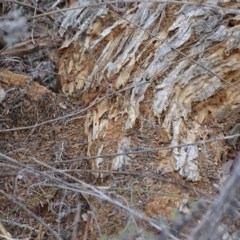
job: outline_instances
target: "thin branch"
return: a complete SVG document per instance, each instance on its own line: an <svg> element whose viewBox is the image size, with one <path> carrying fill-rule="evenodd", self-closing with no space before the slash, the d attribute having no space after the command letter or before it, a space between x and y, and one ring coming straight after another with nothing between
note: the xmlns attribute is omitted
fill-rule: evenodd
<svg viewBox="0 0 240 240"><path fill-rule="evenodd" d="M215 200L212 206L211 206L206 214L200 222L194 229L192 233L188 239L191 240L199 240L216 239L213 235L217 233L217 228L222 218L224 213L229 209L231 200L232 200L239 191L240 171L240 156L238 156L236 162L236 164L229 178L224 187L223 187L219 197Z"/></svg>
<svg viewBox="0 0 240 240"><path fill-rule="evenodd" d="M152 2L157 3L169 3L181 5L198 5L206 7L212 7L216 8L221 9L224 11L230 12L235 14L239 14L240 12L240 10L224 8L222 7L210 4L200 4L196 2L179 1L169 0L120 0L124 3L139 3L144 2L148 3ZM96 7L104 5L109 4L119 3L119 0L115 0L113 1L104 1L104 2L88 4L83 6L71 7L63 9L60 9L42 13L32 17L29 17L29 19L39 18L57 13L63 13L63 12L76 10L88 7ZM23 5L23 3L20 2L16 0L7 0L5 1ZM25 6L29 7L34 8L33 6L26 4L24 4Z"/></svg>
<svg viewBox="0 0 240 240"><path fill-rule="evenodd" d="M66 160L64 161L51 163L51 165L56 165L66 163L70 163L82 160L89 160L97 158L104 158L120 156L126 155L130 155L134 154L134 155L138 154L156 152L163 150L169 150L177 148L187 147L197 145L202 145L208 143L230 139L240 137L240 134L233 134L235 135L230 135L218 138L213 138L206 140L199 141L190 143L180 144L172 146L167 146L151 148L144 149L133 151L126 152L120 153L114 153L99 155L89 156Z"/></svg>
<svg viewBox="0 0 240 240"><path fill-rule="evenodd" d="M78 229L80 221L81 213L81 204L79 201L77 204L75 218L73 224L72 240L74 240L78 239Z"/></svg>

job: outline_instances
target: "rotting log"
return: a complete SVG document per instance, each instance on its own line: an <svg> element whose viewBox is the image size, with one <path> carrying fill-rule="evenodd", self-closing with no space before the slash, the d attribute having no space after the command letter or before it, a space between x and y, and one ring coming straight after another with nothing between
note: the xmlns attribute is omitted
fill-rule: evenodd
<svg viewBox="0 0 240 240"><path fill-rule="evenodd" d="M226 143L222 141L214 141L204 145L205 140L224 137L225 135L237 133L232 130L239 123L240 101L239 89L240 61L239 47L240 31L239 27L240 19L237 11L216 5L182 4L146 2L117 5L102 4L94 7L84 7L66 12L59 33L65 40L62 46L62 53L58 61L58 65L63 91L68 94L78 93L86 106L93 106L88 109L85 125L85 133L88 137L88 156L98 156L92 163L93 169L107 169L120 170L126 166L136 170L138 161L147 168L152 168L164 173L178 171L181 176L193 181L197 181L204 177L216 178L220 162L226 149ZM202 141L200 145L189 145L167 150L160 149L166 146L174 146ZM142 157L143 153L137 154L139 150L143 152L148 151L154 153L154 159ZM119 153L119 157L105 158L99 156L110 153ZM90 1L82 1L72 6L86 6ZM75 29L75 35L69 35L69 26ZM126 155L129 151L135 154Z"/></svg>

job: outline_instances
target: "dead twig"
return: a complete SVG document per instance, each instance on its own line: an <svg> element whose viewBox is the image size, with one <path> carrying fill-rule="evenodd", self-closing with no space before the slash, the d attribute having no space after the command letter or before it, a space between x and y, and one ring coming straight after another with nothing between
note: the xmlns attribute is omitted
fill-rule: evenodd
<svg viewBox="0 0 240 240"><path fill-rule="evenodd" d="M240 169L240 156L238 156L238 160L237 160L233 170L225 185L222 189L220 195L214 202L198 225L194 228L189 238L187 239L192 240L198 239L199 240L214 239L218 239L214 237L217 232L217 229L222 218L223 218L223 214L231 207L230 204L231 200L234 199L234 198L239 191Z"/></svg>
<svg viewBox="0 0 240 240"><path fill-rule="evenodd" d="M90 224L92 220L91 214L88 213L87 215L88 215L86 224L84 233L83 240L87 240L88 239L88 235Z"/></svg>
<svg viewBox="0 0 240 240"><path fill-rule="evenodd" d="M235 135L230 135L222 137L217 138L213 138L206 140L189 143L174 145L176 146L165 146L153 148L140 149L140 150L126 152L120 153L113 153L100 155L81 157L76 159L72 159L64 161L59 162L51 163L51 165L56 165L66 163L70 163L82 160L89 160L97 158L103 158L120 156L125 155L132 155L145 153L152 152L157 152L163 150L170 150L175 148L179 148L191 146L196 145L202 145L208 143L230 139L240 137L240 134L233 134Z"/></svg>
<svg viewBox="0 0 240 240"><path fill-rule="evenodd" d="M73 225L72 240L74 240L78 239L78 229L80 221L81 213L81 203L78 203L76 209L75 219L74 220Z"/></svg>
<svg viewBox="0 0 240 240"><path fill-rule="evenodd" d="M33 40L35 41L29 40L13 45L11 48L4 49L0 52L0 56L23 56L23 55L35 52L41 49L43 49L53 47L53 45L56 46L56 42L53 43L50 39L44 38L37 38Z"/></svg>

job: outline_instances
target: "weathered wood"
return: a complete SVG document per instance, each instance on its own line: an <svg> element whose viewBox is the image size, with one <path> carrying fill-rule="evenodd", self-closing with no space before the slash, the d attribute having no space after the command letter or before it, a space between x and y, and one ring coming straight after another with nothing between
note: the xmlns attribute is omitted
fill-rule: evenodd
<svg viewBox="0 0 240 240"><path fill-rule="evenodd" d="M85 127L85 132L88 137L88 154L92 156L116 152L120 154L134 151L138 149L152 149L155 155L154 160L144 158L146 168L150 166L159 171L167 172L176 170L183 176L190 180L197 181L203 176L213 177L217 174L218 164L222 155L224 142L214 142L207 145L197 145L175 148L170 151L161 151L159 147L168 145L175 146L179 144L190 143L211 138L225 136L239 121L239 106L240 98L239 91L240 67L239 42L240 36L239 25L240 19L235 10L227 10L218 6L191 4L172 4L152 2L146 3L123 5L120 14L103 4L97 8L83 8L76 12L71 11L67 12L62 23L61 36L65 36L66 40L62 46L64 53L59 63L59 72L62 76L63 91L68 95L78 91L84 102L89 104L100 101L95 107L88 110ZM127 164L133 166L138 161L142 161L142 157L136 154L117 156L111 160L99 157L93 163L93 169L105 168L119 170ZM76 28L76 34L70 38L67 30L70 25ZM89 3L88 1L80 1L82 5Z"/></svg>

